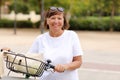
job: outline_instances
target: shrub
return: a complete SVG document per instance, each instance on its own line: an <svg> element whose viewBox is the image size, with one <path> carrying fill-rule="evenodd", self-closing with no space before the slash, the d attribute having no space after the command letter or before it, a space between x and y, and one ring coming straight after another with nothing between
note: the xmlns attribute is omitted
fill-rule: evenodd
<svg viewBox="0 0 120 80"><path fill-rule="evenodd" d="M14 26L14 21L10 20L2 19L4 20L0 20L0 27L3 28L9 28Z"/></svg>
<svg viewBox="0 0 120 80"><path fill-rule="evenodd" d="M3 19L4 20L0 20L0 28L13 28L14 26L14 21L13 20L9 20ZM33 23L29 21L17 21L16 24L17 28L32 28L33 27Z"/></svg>
<svg viewBox="0 0 120 80"><path fill-rule="evenodd" d="M85 18L80 17L82 18L72 19L70 21L70 26L71 24L70 29L75 30L93 30L104 31L108 31L110 28L111 21L109 17L98 18L96 17L85 17L87 18L83 17ZM115 17L113 21L113 30L118 31L120 31L120 17Z"/></svg>

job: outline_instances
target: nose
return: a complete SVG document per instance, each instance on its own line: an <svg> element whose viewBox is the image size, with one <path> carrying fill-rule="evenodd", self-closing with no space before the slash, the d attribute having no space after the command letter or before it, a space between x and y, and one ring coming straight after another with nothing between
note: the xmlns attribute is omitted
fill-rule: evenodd
<svg viewBox="0 0 120 80"><path fill-rule="evenodd" d="M56 24L60 21L57 19L55 19L54 22Z"/></svg>
<svg viewBox="0 0 120 80"><path fill-rule="evenodd" d="M57 17L54 21L54 22L58 22L58 21Z"/></svg>

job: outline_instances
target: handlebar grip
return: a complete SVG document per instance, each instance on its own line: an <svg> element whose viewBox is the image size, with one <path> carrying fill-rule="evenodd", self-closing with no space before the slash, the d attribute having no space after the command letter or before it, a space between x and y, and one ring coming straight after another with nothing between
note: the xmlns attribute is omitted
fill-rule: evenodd
<svg viewBox="0 0 120 80"><path fill-rule="evenodd" d="M55 69L55 66L50 64L52 62L49 58L47 61L47 66L48 64L49 68Z"/></svg>
<svg viewBox="0 0 120 80"><path fill-rule="evenodd" d="M55 66L50 64L50 68L55 69Z"/></svg>

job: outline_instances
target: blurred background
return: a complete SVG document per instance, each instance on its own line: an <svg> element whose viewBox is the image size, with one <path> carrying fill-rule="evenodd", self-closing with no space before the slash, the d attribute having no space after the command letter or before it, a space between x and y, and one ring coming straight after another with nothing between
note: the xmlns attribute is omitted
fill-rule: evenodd
<svg viewBox="0 0 120 80"><path fill-rule="evenodd" d="M75 30L78 35L80 39L84 54L83 57L83 64L79 70L79 76L80 80L120 80L120 28L120 0L0 0L0 48L6 47L10 47L13 51L20 53L23 52L25 54L32 44L32 43L37 36L45 32L43 21L44 21L44 12L51 6L63 7L64 8L66 13L66 17L70 24L70 30ZM17 74L16 75L12 74L11 74L13 76L21 76ZM7 73L8 69L6 69L5 76ZM4 79L9 80L8 78L4 78Z"/></svg>
<svg viewBox="0 0 120 80"><path fill-rule="evenodd" d="M119 18L120 12L120 0L106 0L108 1L102 0L67 0L63 1L59 0L0 0L0 28L13 28L14 24L14 21L16 18L17 28L40 28L40 20L45 17L41 17L40 15L44 15L45 10L49 8L51 6L58 6L65 8L65 13L66 11L67 16L66 16L69 21L70 21L70 25L71 25L70 29L75 30L85 30L110 31L120 31L120 16Z"/></svg>

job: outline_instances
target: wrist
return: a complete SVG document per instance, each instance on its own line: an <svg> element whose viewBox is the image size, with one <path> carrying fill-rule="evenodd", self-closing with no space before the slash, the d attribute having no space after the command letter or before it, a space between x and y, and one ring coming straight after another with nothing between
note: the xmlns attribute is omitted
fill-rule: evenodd
<svg viewBox="0 0 120 80"><path fill-rule="evenodd" d="M68 65L64 65L64 71L69 70L69 66Z"/></svg>

